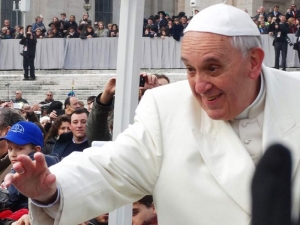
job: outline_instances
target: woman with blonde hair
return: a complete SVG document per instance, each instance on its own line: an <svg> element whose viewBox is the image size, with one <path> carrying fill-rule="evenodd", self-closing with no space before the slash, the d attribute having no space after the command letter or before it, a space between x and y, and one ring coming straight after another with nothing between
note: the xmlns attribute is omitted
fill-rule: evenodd
<svg viewBox="0 0 300 225"><path fill-rule="evenodd" d="M96 32L97 36L100 37L108 37L109 35L109 30L106 28L105 27L103 22L101 21L99 22L98 23L98 28Z"/></svg>
<svg viewBox="0 0 300 225"><path fill-rule="evenodd" d="M295 18L291 17L287 20L287 22L289 26L289 33L296 33L297 32L297 28L295 24Z"/></svg>

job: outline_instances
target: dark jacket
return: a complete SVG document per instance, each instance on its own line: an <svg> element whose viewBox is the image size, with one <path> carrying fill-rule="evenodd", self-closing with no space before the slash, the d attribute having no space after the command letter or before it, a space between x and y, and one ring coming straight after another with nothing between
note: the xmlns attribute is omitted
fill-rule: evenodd
<svg viewBox="0 0 300 225"><path fill-rule="evenodd" d="M104 105L99 102L99 101L101 94L95 98L92 109L89 115L86 127L87 137L90 146L93 141L111 141L112 137L109 130L108 123L108 119L109 113L113 111L113 101L108 105Z"/></svg>
<svg viewBox="0 0 300 225"><path fill-rule="evenodd" d="M277 27L276 29L274 25L274 32L273 30L275 41L276 42L286 42L287 44L286 39L287 35L289 32L289 25L286 23L281 23L278 25L278 29ZM281 32L281 34L278 38L278 32Z"/></svg>
<svg viewBox="0 0 300 225"><path fill-rule="evenodd" d="M79 34L75 31L72 35L69 33L66 34L66 37L69 38L79 38Z"/></svg>
<svg viewBox="0 0 300 225"><path fill-rule="evenodd" d="M175 40L178 41L180 40L181 34L183 32L184 28L182 24L175 24L174 22L173 27L172 35Z"/></svg>
<svg viewBox="0 0 300 225"><path fill-rule="evenodd" d="M60 160L64 157L71 153L67 151L69 150L68 146L73 144L73 134L72 132L68 132L68 133L61 134L55 143L52 152L51 156L52 155L59 157ZM87 141L80 144L78 144L78 149L72 149L72 151L83 151L86 147L87 149L88 145ZM76 148L77 146L77 145L73 147ZM84 146L84 148L81 147ZM80 148L82 149L79 149Z"/></svg>
<svg viewBox="0 0 300 225"><path fill-rule="evenodd" d="M7 207L12 211L14 212L23 208L28 208L28 198L20 193L14 186L15 185L11 185L8 187L9 195L9 200L6 204L6 208ZM53 156L45 155L45 159L48 167L49 167L59 162L59 161L58 157ZM31 152L28 156L33 160L35 159L33 157L35 152ZM11 173L15 173L14 168L13 170L12 168Z"/></svg>
<svg viewBox="0 0 300 225"><path fill-rule="evenodd" d="M53 136L52 138L49 138L45 143L43 149L42 147L42 152L46 155L51 154L53 149L56 142L56 140Z"/></svg>
<svg viewBox="0 0 300 225"><path fill-rule="evenodd" d="M276 16L275 15L275 13L274 11L271 12L267 15L270 16L274 17L274 16L277 17L278 19L280 16L281 15L283 14L279 12L278 11Z"/></svg>
<svg viewBox="0 0 300 225"><path fill-rule="evenodd" d="M93 29L91 32L86 31L84 35L86 36L86 37L90 35L94 38L98 36L94 33Z"/></svg>
<svg viewBox="0 0 300 225"><path fill-rule="evenodd" d="M78 25L75 21L71 22L73 21L67 21L66 28L67 26L67 30L72 27L72 29L73 27L76 31L78 27Z"/></svg>
<svg viewBox="0 0 300 225"><path fill-rule="evenodd" d="M22 45L24 45L24 46L23 50L24 49L26 45L27 49L27 52L23 51L23 56L28 56L35 57L36 49L36 47L37 41L35 37L34 36L32 40L29 36L26 36L21 39L19 43Z"/></svg>

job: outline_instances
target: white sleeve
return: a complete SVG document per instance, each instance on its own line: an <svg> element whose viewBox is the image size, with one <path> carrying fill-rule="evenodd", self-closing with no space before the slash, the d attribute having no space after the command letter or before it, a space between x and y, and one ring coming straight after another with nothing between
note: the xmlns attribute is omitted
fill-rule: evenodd
<svg viewBox="0 0 300 225"><path fill-rule="evenodd" d="M162 151L161 128L158 112L154 98L151 91L147 91L144 96L137 109L134 124L117 137L116 141L108 143L101 148L97 147L88 148L82 152L74 152L59 163L51 167L50 171L55 174L58 182L61 188L60 212L56 215L54 224L78 224L100 215L111 211L121 206L138 200L144 196L152 193L159 176L162 158Z"/></svg>

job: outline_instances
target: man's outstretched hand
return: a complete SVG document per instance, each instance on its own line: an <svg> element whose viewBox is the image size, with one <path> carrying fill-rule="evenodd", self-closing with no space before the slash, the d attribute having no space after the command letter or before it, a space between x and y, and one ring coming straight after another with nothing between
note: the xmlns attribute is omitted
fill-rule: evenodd
<svg viewBox="0 0 300 225"><path fill-rule="evenodd" d="M15 174L10 174L6 175L4 182L7 187L12 184L24 195L30 198L43 204L49 204L54 202L57 196L57 190L56 179L55 175L50 172L46 163L44 155L41 153L35 153L34 158L36 160L32 161L29 156L23 155L18 156L18 162L14 163L13 167L16 172Z"/></svg>

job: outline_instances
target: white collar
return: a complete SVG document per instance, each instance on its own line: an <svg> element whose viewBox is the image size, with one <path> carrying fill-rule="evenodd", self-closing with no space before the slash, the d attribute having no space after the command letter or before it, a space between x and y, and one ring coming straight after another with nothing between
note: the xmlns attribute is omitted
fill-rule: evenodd
<svg viewBox="0 0 300 225"><path fill-rule="evenodd" d="M248 119L252 119L258 116L264 109L265 91L265 87L263 74L261 72L260 78L261 82L260 89L259 93L254 102L249 106L240 114L236 117L234 118L235 120Z"/></svg>

